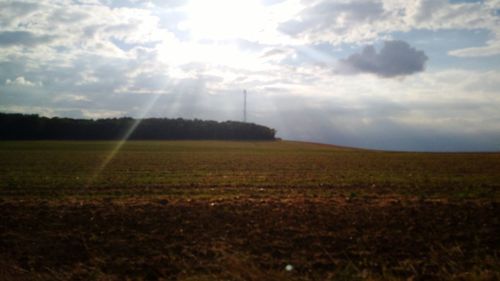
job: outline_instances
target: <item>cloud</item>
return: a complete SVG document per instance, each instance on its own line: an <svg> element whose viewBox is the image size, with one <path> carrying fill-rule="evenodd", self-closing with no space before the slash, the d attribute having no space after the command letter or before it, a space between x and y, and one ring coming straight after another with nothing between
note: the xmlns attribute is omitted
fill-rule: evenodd
<svg viewBox="0 0 500 281"><path fill-rule="evenodd" d="M468 58L475 57L485 57L497 55L500 55L500 40L496 41L497 40L491 40L488 45L479 47L472 47L454 50L448 52L448 54L452 56Z"/></svg>
<svg viewBox="0 0 500 281"><path fill-rule="evenodd" d="M33 46L46 43L51 41L56 37L47 35L36 35L31 32L25 31L4 31L0 33L0 46L11 46L18 45Z"/></svg>
<svg viewBox="0 0 500 281"><path fill-rule="evenodd" d="M16 24L20 18L28 17L40 7L37 3L16 2L12 2L0 2L0 26L16 26Z"/></svg>
<svg viewBox="0 0 500 281"><path fill-rule="evenodd" d="M26 86L31 87L40 86L42 85L41 82L35 83L36 82L32 82L26 79L22 76L20 76L13 80L9 79L8 78L5 82L6 85L13 85Z"/></svg>
<svg viewBox="0 0 500 281"><path fill-rule="evenodd" d="M134 49L142 47L152 49L156 44L163 43L170 44L176 40L175 36L167 29L161 27L159 16L155 14L157 9L145 5L117 7L107 6L98 1L44 1L40 0L33 4L19 4L0 1L0 49L0 60L8 61L14 58L18 60L25 59L31 61L34 66L44 67L44 63L48 62L52 65L67 65L78 59L82 55L91 54L105 58L134 58ZM18 47L29 47L22 50Z"/></svg>
<svg viewBox="0 0 500 281"><path fill-rule="evenodd" d="M361 53L352 54L347 58L340 61L338 71L345 74L371 73L381 77L393 77L409 75L424 71L425 64L428 59L427 55L422 51L417 50L404 41L385 41L383 46L378 53L373 45L369 45L364 48Z"/></svg>
<svg viewBox="0 0 500 281"><path fill-rule="evenodd" d="M411 1L399 0L321 0L317 1L302 1L303 8L292 18L281 22L278 28L281 32L305 44L312 44L328 42L336 46L347 43L362 44L372 43L377 40L390 38L390 34L394 32L407 32L413 30L431 30L436 31L450 29L484 29L499 34L494 37L491 42L499 42L500 38L498 13L500 6L498 1L464 1L452 3L448 0L415 0ZM494 44L488 42L488 46ZM488 51L489 55L494 53Z"/></svg>
<svg viewBox="0 0 500 281"><path fill-rule="evenodd" d="M291 36L301 38L306 38L311 41L322 41L324 40L332 42L343 41L353 41L373 35L372 28L374 23L379 22L386 17L382 2L374 1L357 0L355 1L322 1L316 4L306 8L300 12L297 18L284 22L278 27L280 31ZM357 33L356 30L361 28L366 34Z"/></svg>

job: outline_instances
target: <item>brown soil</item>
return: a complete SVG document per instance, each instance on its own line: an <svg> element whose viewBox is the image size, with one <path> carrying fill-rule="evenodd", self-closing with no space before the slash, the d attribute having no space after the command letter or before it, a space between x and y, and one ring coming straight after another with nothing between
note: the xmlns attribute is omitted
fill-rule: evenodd
<svg viewBox="0 0 500 281"><path fill-rule="evenodd" d="M496 202L486 201L400 200L396 198L338 198L320 199L295 197L284 199L264 199L252 198L212 201L208 200L130 199L74 202L70 200L52 201L0 201L0 279L9 280L191 280L263 280L303 280L407 279L420 280L464 279L493 280L499 277L498 253L500 242L500 205ZM287 265L294 267L291 271L284 270Z"/></svg>

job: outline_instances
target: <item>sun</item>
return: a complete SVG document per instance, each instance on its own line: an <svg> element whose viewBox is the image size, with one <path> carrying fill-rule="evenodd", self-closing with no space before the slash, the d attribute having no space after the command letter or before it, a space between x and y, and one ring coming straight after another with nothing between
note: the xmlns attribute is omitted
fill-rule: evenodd
<svg viewBox="0 0 500 281"><path fill-rule="evenodd" d="M273 46L278 46L288 43L289 38L279 32L279 24L296 14L301 8L300 0L293 0L275 3L271 5L262 0L188 0L180 9L184 15L184 19L176 27L183 32L183 39L161 45L159 59L171 66L182 66L191 63L200 63L205 66L212 67L225 67L259 71L270 68L263 53ZM181 77L193 75L179 70L176 75Z"/></svg>
<svg viewBox="0 0 500 281"><path fill-rule="evenodd" d="M190 35L192 40L228 40L242 38L249 40L258 40L259 36L266 31L269 23L268 21L269 17L268 12L259 0L245 0L241 1L231 0L191 0L185 7L185 11L187 16L186 20L181 24L181 28L185 29Z"/></svg>

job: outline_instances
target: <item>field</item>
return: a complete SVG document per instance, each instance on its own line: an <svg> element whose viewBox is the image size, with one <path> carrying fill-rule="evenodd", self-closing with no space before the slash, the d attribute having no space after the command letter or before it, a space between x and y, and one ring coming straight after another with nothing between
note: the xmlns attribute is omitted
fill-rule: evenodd
<svg viewBox="0 0 500 281"><path fill-rule="evenodd" d="M0 142L0 280L142 280L500 280L499 248L500 242L500 153L413 153L374 151L296 142L207 142L203 141L161 142Z"/></svg>

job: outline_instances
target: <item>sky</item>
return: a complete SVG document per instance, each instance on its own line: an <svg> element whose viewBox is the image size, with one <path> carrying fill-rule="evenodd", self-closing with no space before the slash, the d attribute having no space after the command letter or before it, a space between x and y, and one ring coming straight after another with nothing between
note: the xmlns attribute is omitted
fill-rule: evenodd
<svg viewBox="0 0 500 281"><path fill-rule="evenodd" d="M438 151L500 151L500 0L316 0L185 0L143 1L137 0L0 1L0 111L75 118L156 117L242 121L243 117L243 90L247 89L247 121L275 128L279 138L385 150Z"/></svg>

